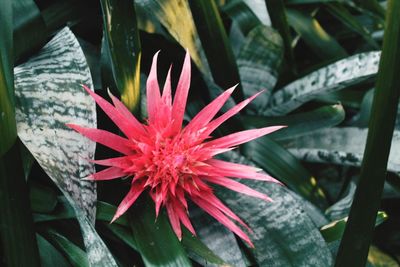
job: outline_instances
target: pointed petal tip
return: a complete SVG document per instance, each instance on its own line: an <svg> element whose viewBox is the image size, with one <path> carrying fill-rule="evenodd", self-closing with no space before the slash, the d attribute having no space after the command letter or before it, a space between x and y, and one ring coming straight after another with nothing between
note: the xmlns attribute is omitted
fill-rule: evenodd
<svg viewBox="0 0 400 267"><path fill-rule="evenodd" d="M94 177L92 176L94 175L91 175L87 176L83 178L81 178L81 180L86 181L95 181Z"/></svg>
<svg viewBox="0 0 400 267"><path fill-rule="evenodd" d="M117 213L116 213L110 222L111 225L113 223L121 216Z"/></svg>
<svg viewBox="0 0 400 267"><path fill-rule="evenodd" d="M153 58L153 62L156 60L157 61L159 55L161 51L162 50L158 50L154 55Z"/></svg>
<svg viewBox="0 0 400 267"><path fill-rule="evenodd" d="M111 92L108 86L107 88L107 92L108 94L111 99L115 98L115 97Z"/></svg>

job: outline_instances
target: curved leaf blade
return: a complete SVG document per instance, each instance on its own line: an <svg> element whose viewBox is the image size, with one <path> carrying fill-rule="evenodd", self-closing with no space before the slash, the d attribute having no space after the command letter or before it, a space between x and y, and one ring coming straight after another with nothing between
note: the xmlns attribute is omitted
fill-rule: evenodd
<svg viewBox="0 0 400 267"><path fill-rule="evenodd" d="M183 267L192 266L184 250L173 231L165 214L161 212L156 219L154 206L149 199L145 199L142 203L137 203L135 207L129 211L131 216L130 219L131 226L137 248L141 255L144 262L147 267L157 266L158 267ZM141 219L137 219L138 215Z"/></svg>
<svg viewBox="0 0 400 267"><path fill-rule="evenodd" d="M309 74L293 82L274 93L271 99L269 107L263 114L276 116L286 114L294 110L298 107L321 94L327 93L340 90L350 85L358 83L367 79L373 76L377 73L380 56L381 52L369 52L359 54L343 59Z"/></svg>
<svg viewBox="0 0 400 267"><path fill-rule="evenodd" d="M1 27L0 32L1 41L0 46L0 141L0 156L10 149L15 142L17 135L15 117L15 108L13 82L14 80L12 71L13 65L12 50L13 52L12 16L11 1L3 1L0 6L1 10L0 23Z"/></svg>
<svg viewBox="0 0 400 267"><path fill-rule="evenodd" d="M334 59L346 57L347 53L341 45L332 37L324 30L317 20L309 15L297 10L291 9L287 9L287 15L289 23L303 39L307 44L315 53L315 54L322 59Z"/></svg>
<svg viewBox="0 0 400 267"><path fill-rule="evenodd" d="M334 126L342 122L345 117L345 112L343 106L339 104L336 104L331 106L326 106L307 112L284 116L276 117L248 116L244 116L245 126L253 128L261 128L276 125L286 125L289 126L269 135L270 139L281 141L303 135L316 130Z"/></svg>
<svg viewBox="0 0 400 267"><path fill-rule="evenodd" d="M94 165L81 158L93 158L95 145L81 136L66 127L66 123L76 122L90 126L95 127L96 122L94 101L81 89L81 84L87 84L90 88L92 84L89 70L86 64L85 58L75 37L69 29L65 28L61 31L34 57L22 65L15 68L15 79L17 103L16 117L19 136L23 142L41 166L62 191L74 209L81 226L90 264L96 266L116 266L116 263L103 242L94 230L95 206L96 195L95 184L81 179L94 172Z"/></svg>
<svg viewBox="0 0 400 267"><path fill-rule="evenodd" d="M298 160L281 146L267 136L264 136L245 145L242 150L244 155L250 160L262 168L276 178L288 186L292 190L317 206L323 207L327 204L325 196L323 191L317 184L315 179L301 164Z"/></svg>
<svg viewBox="0 0 400 267"><path fill-rule="evenodd" d="M241 182L271 197L274 202L267 202L228 190L223 189L218 191L218 195L222 197L232 210L248 223L249 227L255 232L250 237L256 248L253 252L258 264L262 266L330 266L332 259L328 248L317 228L311 219L304 211L305 207L305 203L298 198L293 196L291 192L286 188L277 184L260 182L247 180L241 180ZM233 152L229 155L232 161L247 164L251 163L245 158Z"/></svg>
<svg viewBox="0 0 400 267"><path fill-rule="evenodd" d="M114 79L117 87L120 93L122 102L127 106L130 111L135 113L139 111L140 95L140 69L141 49L139 35L136 20L136 14L134 1L102 0L101 3L103 14L105 41L106 48L103 48L109 50L112 61L111 65Z"/></svg>
<svg viewBox="0 0 400 267"><path fill-rule="evenodd" d="M334 128L324 129L302 136L288 140L286 146L293 155L302 160L312 162L331 163L350 166L361 166L367 137L367 129L352 127L343 127L341 128ZM400 173L400 132L396 130L394 133L391 146L392 147L388 163L388 170L393 172Z"/></svg>

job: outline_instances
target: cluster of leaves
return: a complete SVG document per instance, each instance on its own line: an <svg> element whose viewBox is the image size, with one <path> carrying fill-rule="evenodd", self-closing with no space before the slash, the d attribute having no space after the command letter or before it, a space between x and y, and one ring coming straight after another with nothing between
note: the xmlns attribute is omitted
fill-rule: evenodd
<svg viewBox="0 0 400 267"><path fill-rule="evenodd" d="M278 0L256 1L147 0L125 1L117 0L77 1L13 0L12 5L13 20L3 24L14 33L14 56L15 102L10 92L0 90L0 100L8 99L17 110L0 115L16 122L19 137L25 146L21 148L22 162L29 187L29 194L42 266L197 266L329 266L333 264L348 216L361 166L366 139L385 21L385 2L369 1ZM108 223L113 217L117 204L128 189L124 181L95 184L79 180L94 171L94 166L83 158L108 157L111 152L101 147L96 148L89 141L66 128L65 123L76 122L113 131L114 127L100 111L97 116L94 103L80 87L82 83L94 88L105 97L107 88L119 96L132 112L144 118L144 86L153 53L161 49L159 66L160 82L165 77L170 63L180 67L186 47L190 51L194 68L186 119L191 117L224 89L240 82L230 105L264 88L268 89L239 116L230 120L219 134L241 129L283 124L289 127L255 141L225 156L231 160L257 166L283 182L287 187L255 182L242 181L275 200L272 204L217 188L216 193L255 231L251 236L256 248L250 249L227 230L195 207L191 207L191 217L199 237L184 232L182 242L177 240L164 214L156 220L148 201L144 199L113 224ZM378 227L368 258L370 266L398 266L400 259L398 222L400 157L400 123L397 122L388 165L389 173L376 225L386 222ZM3 135L6 124L0 121L0 151L2 158L16 138L11 131ZM1 42L0 52L10 56L9 44ZM0 71L0 82L12 80L6 73ZM2 63L2 70L14 66L10 59ZM172 70L173 83L177 81L178 70ZM0 8L5 7L9 1L2 1Z"/></svg>

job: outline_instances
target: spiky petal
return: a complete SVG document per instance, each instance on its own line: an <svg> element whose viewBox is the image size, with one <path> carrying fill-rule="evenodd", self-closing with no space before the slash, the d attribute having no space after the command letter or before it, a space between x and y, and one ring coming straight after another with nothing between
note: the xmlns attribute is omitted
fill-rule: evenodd
<svg viewBox="0 0 400 267"><path fill-rule="evenodd" d="M146 124L141 124L117 98L110 94L113 105L102 98L86 87L85 89L103 110L119 128L126 138L102 130L86 128L73 124L67 124L71 128L92 140L108 147L122 154L120 157L91 161L108 168L91 175L86 179L99 180L107 180L131 176L131 188L119 206L112 221L116 220L129 209L146 189L155 203L156 215L160 212L161 207L165 207L172 227L180 240L182 235L181 223L195 235L195 231L189 219L187 198L189 199L241 238L251 246L254 246L247 234L237 223L249 231L252 231L241 219L214 195L211 185L216 184L241 193L267 201L271 201L270 197L232 179L237 178L259 180L280 183L267 174L259 173L260 169L245 165L214 159L215 155L229 151L241 144L278 130L284 126L278 126L242 131L209 141L205 141L216 128L236 114L261 93L256 94L233 107L224 114L214 118L233 92L235 87L228 89L198 113L186 127L182 127L183 118L190 84L190 55L186 54L173 102L171 94L171 68L169 72L161 95L157 79L157 53L154 57L147 84L147 105L149 118Z"/></svg>

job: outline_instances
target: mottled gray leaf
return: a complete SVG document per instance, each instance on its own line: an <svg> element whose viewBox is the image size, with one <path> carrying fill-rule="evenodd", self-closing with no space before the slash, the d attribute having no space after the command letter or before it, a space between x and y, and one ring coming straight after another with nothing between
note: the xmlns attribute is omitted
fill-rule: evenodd
<svg viewBox="0 0 400 267"><path fill-rule="evenodd" d="M219 257L226 262L236 267L246 267L245 261L238 246L235 236L227 228L223 226L206 214L200 209L196 207L192 207L190 211L190 216L191 220L195 227L198 238ZM206 266L214 266L209 264Z"/></svg>
<svg viewBox="0 0 400 267"><path fill-rule="evenodd" d="M265 3L265 0L243 0L249 7L257 16L260 21L265 25L267 26L271 26L271 22L270 17L268 12L267 7Z"/></svg>
<svg viewBox="0 0 400 267"><path fill-rule="evenodd" d="M342 198L333 205L326 210L325 213L331 221L338 220L347 216L348 216L352 203L354 195L356 188L355 182L351 182L346 190L344 197Z"/></svg>
<svg viewBox="0 0 400 267"><path fill-rule="evenodd" d="M282 60L283 52L283 44L280 35L273 29L260 24L260 25L254 28L248 33L237 57L237 62L245 96L248 97L264 89L266 90L262 95L250 103L248 111L253 114L263 114L260 111L266 110L273 87L274 88L277 81L279 66Z"/></svg>
<svg viewBox="0 0 400 267"><path fill-rule="evenodd" d="M328 93L342 89L365 80L369 78L377 73L380 56L381 52L369 52L359 54L343 59L309 74L304 77L293 82L274 93L271 99L267 110L262 113L268 115L280 115L287 114L308 101L318 96L318 95Z"/></svg>
<svg viewBox="0 0 400 267"><path fill-rule="evenodd" d="M228 205L237 214L247 223L254 232L250 237L256 248L253 253L257 261L260 266L319 266L330 266L332 262L331 254L318 229L306 212L304 202L301 198L294 198L291 192L285 187L276 184L247 180L241 180L241 182L257 190L266 194L272 198L274 202L267 202L228 190L223 189L219 191L219 195ZM248 160L233 151L230 155L231 161L249 164Z"/></svg>
<svg viewBox="0 0 400 267"><path fill-rule="evenodd" d="M312 162L331 163L352 166L361 166L364 151L367 137L367 129L354 127L344 127L342 128L335 128L323 129L287 141L285 145L293 155L302 160ZM400 131L396 130L395 129L392 141L388 165L388 170L393 172L400 173Z"/></svg>
<svg viewBox="0 0 400 267"><path fill-rule="evenodd" d="M81 227L89 261L92 266L116 266L114 259L94 229L94 225L96 210L96 183L80 180L94 172L94 166L84 158L93 158L95 150L95 144L82 136L66 127L65 123L75 123L91 127L96 127L96 111L94 102L82 89L81 84L85 84L92 88L92 82L85 58L77 40L68 28L64 28L36 55L14 69L17 107L16 114L18 135L40 165L60 189L74 208L76 214Z"/></svg>

